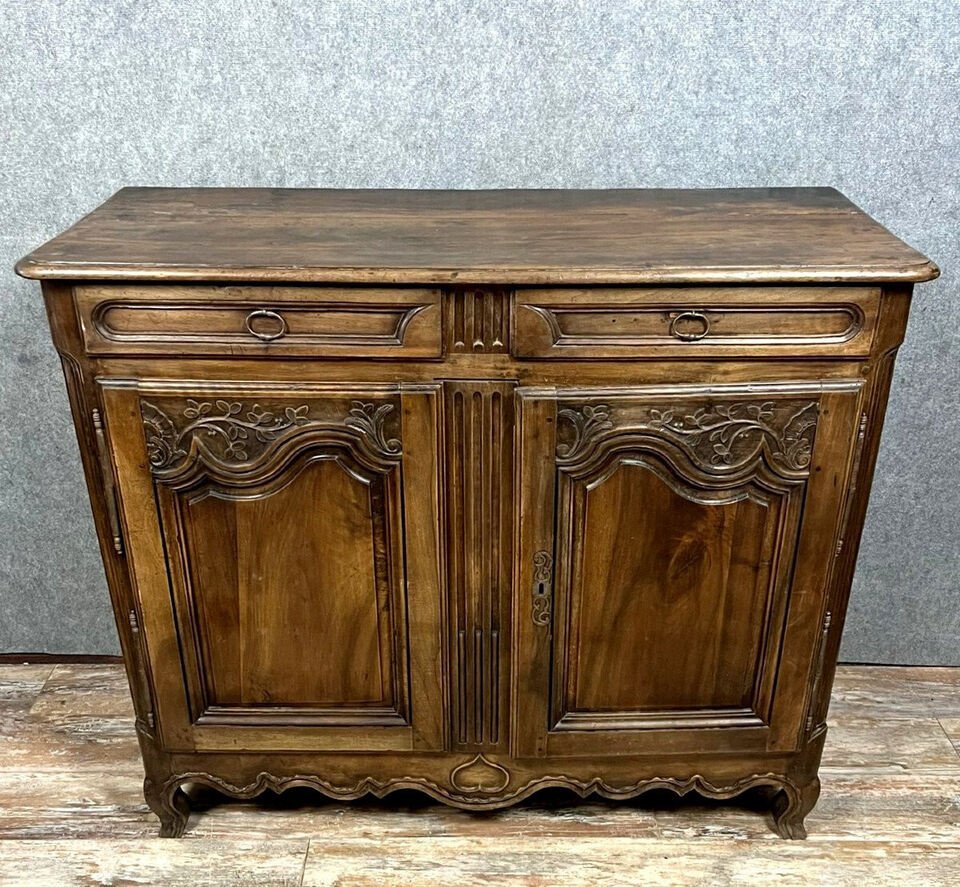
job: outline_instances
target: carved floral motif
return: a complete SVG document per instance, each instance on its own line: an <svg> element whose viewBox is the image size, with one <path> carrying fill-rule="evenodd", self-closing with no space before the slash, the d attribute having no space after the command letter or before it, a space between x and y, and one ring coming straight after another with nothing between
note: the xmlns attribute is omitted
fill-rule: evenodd
<svg viewBox="0 0 960 887"><path fill-rule="evenodd" d="M593 439L602 432L613 428L613 423L610 417L608 404L591 405L587 404L578 409L568 408L559 410L558 416L571 423L573 430L573 440L569 443L562 443L557 446L557 455L566 459L573 459L589 446Z"/></svg>
<svg viewBox="0 0 960 887"><path fill-rule="evenodd" d="M153 403L144 400L141 407L149 463L155 472L168 470L187 458L191 443L196 437L203 448L219 461L228 464L242 464L258 457L274 442L297 428L323 424L309 416L309 404L266 407L257 402L248 407L243 402L226 400L204 401L189 399L179 415L171 415ZM394 408L392 404L377 404L354 401L343 425L366 437L377 451L389 455L398 455L401 450L400 441L385 436L384 426L385 418Z"/></svg>
<svg viewBox="0 0 960 887"><path fill-rule="evenodd" d="M378 451L391 455L395 455L401 453L401 444L399 440L394 438L386 438L384 429L386 416L394 409L393 405L388 403L379 405L353 400L351 409L344 423L348 427L354 428L369 437Z"/></svg>
<svg viewBox="0 0 960 887"><path fill-rule="evenodd" d="M765 445L772 459L793 472L809 468L818 418L818 404L814 401L802 403L795 401L766 401L758 403L739 401L731 403L712 403L690 412L671 407L645 409L645 418L638 423L631 421L623 427L643 431L654 431L683 446L695 461L708 469L741 467L757 457ZM573 442L557 446L557 457L570 461L583 454L601 433L615 428L609 407L606 403L559 410L558 416L570 422L573 428Z"/></svg>
<svg viewBox="0 0 960 887"><path fill-rule="evenodd" d="M786 409L771 401L759 403L738 402L731 404L714 404L681 416L670 409L663 411L653 409L649 411L649 426L681 439L700 459L714 466L734 466L743 464L755 456L765 441L769 447L772 458L793 470L801 470L809 466L812 454L813 438L819 416L816 402L806 403L798 409L792 404Z"/></svg>

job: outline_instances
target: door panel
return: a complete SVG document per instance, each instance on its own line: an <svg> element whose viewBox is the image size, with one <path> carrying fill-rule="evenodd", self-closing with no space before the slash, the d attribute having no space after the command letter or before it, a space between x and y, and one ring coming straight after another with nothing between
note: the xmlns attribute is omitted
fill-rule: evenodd
<svg viewBox="0 0 960 887"><path fill-rule="evenodd" d="M330 458L305 463L277 490L252 498L206 488L178 500L188 585L192 592L196 621L201 630L202 673L207 679L206 696L211 706L394 704L392 665L396 659L390 648L390 581L384 569L377 575L376 550L388 542L381 521L372 520L383 503L383 481L352 476ZM351 650L350 658L315 657L316 649ZM291 669L290 662L312 662L309 670Z"/></svg>
<svg viewBox="0 0 960 887"><path fill-rule="evenodd" d="M839 493L854 442L859 383L834 386L807 385L717 389L521 392L521 559L517 600L518 668L514 745L517 755L602 754L734 749L785 749L795 746L802 720L805 679L815 657L816 637L805 624L817 626L833 557L810 557L801 576L794 569L800 546L819 545L832 552L841 508Z"/></svg>
<svg viewBox="0 0 960 887"><path fill-rule="evenodd" d="M564 712L577 712L748 707L754 700L754 679L764 621L756 617L765 611L780 500L728 498L693 501L638 459L622 460L612 475L583 490L579 510L583 520L581 567L571 586L572 652Z"/></svg>
<svg viewBox="0 0 960 887"><path fill-rule="evenodd" d="M407 545L407 527L437 525L436 455L437 397L433 387L367 386L355 391L313 385L276 393L266 385L217 389L186 383L115 387L106 381L103 395L116 455L120 494L156 690L161 732L169 746L211 749L250 747L410 749L442 747L439 562L435 533L432 544ZM162 573L152 567L151 552L161 551L168 569ZM182 667L169 660L174 649Z"/></svg>

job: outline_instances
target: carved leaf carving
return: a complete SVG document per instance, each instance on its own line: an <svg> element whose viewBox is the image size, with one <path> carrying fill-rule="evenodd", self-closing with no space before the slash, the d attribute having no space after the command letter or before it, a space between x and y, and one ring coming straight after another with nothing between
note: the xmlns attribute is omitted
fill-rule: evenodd
<svg viewBox="0 0 960 887"><path fill-rule="evenodd" d="M557 458L569 463L588 454L598 439L607 431L626 430L654 432L683 447L694 461L706 470L723 470L740 468L754 460L766 446L772 460L790 471L802 471L810 466L819 410L817 401L789 401L710 403L689 412L689 405L642 408L638 421L635 413L620 424L615 424L609 404L597 404L559 410L558 416L571 424L571 440L557 445Z"/></svg>
<svg viewBox="0 0 960 887"><path fill-rule="evenodd" d="M207 401L188 399L185 406L178 412L169 413L154 403L143 401L141 407L148 459L154 473L165 472L175 467L187 457L194 438L216 461L229 465L240 465L255 459L264 453L270 444L301 428L327 424L310 417L310 405L266 405L256 402L248 406L241 402L222 399ZM393 457L401 452L400 440L386 437L384 429L385 418L394 408L392 404L377 404L353 401L349 414L341 423L365 438L376 452Z"/></svg>
<svg viewBox="0 0 960 887"><path fill-rule="evenodd" d="M187 454L180 445L182 438L172 420L158 407L148 402L142 402L141 411L144 426L148 459L153 469L162 469L176 463Z"/></svg>
<svg viewBox="0 0 960 887"><path fill-rule="evenodd" d="M713 404L684 415L676 415L673 410L650 409L648 426L683 442L697 460L710 466L737 467L755 458L765 442L774 460L793 470L802 470L810 465L813 439L818 417L817 402L806 403L797 408L796 403L784 404L768 401L760 403L738 402L730 404Z"/></svg>
<svg viewBox="0 0 960 887"><path fill-rule="evenodd" d="M613 428L613 423L610 417L608 404L588 405L575 409L561 409L558 413L559 417L568 421L573 426L573 440L568 443L562 443L557 446L557 455L565 459L574 459L589 447L594 438L604 431Z"/></svg>
<svg viewBox="0 0 960 887"><path fill-rule="evenodd" d="M392 404L377 405L353 400L351 409L344 424L369 436L378 451L392 455L401 453L401 444L399 440L394 438L387 439L384 430L385 417L394 409Z"/></svg>

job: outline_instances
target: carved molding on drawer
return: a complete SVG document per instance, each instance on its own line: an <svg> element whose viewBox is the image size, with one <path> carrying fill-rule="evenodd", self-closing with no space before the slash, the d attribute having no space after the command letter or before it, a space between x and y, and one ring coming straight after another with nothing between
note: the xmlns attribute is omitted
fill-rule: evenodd
<svg viewBox="0 0 960 887"><path fill-rule="evenodd" d="M106 340L117 342L165 342L190 341L231 344L252 342L255 337L243 324L243 317L268 309L271 313L322 320L328 315L336 319L344 318L353 322L357 329L327 330L312 331L293 335L292 339L321 344L403 346L407 329L416 316L427 309L427 305L400 306L382 305L359 306L320 303L300 305L250 302L226 307L220 304L176 303L162 306L164 314L172 319L171 326L180 319L185 329L175 328L169 331L158 331L143 321L140 329L135 325L141 314L147 318L160 312L155 304L148 302L127 302L111 301L98 304L91 315L95 331ZM214 324L228 316L236 321L235 328L218 330ZM191 329L179 316L196 316L197 329ZM130 316L123 323L117 322L117 317Z"/></svg>
<svg viewBox="0 0 960 887"><path fill-rule="evenodd" d="M688 307L665 304L645 306L625 305L571 306L549 306L522 304L518 309L530 312L541 320L548 330L554 345L634 346L646 344L668 343L672 340L697 341L707 338L729 344L761 345L818 343L841 344L853 339L863 329L864 313L858 305L839 304L820 307L802 306L783 306L777 311L761 306L701 306L695 303ZM677 328L677 319L696 314L704 320L704 327L696 336L684 337ZM625 329L605 334L598 331L572 331L574 319L602 328L604 321L612 327L622 319ZM768 321L771 330L725 330L722 325L732 317L734 321L747 318L756 326ZM778 331L775 325L785 326L789 320L794 324L819 322L823 329L805 333L791 330ZM638 332L629 330L631 320L643 329Z"/></svg>
<svg viewBox="0 0 960 887"><path fill-rule="evenodd" d="M869 353L878 318L878 292L872 288L827 287L812 289L782 287L614 288L521 289L516 293L514 315L514 356L535 359L570 359L609 360L672 356L687 357L700 354L746 356L789 354L844 356L862 356Z"/></svg>
<svg viewBox="0 0 960 887"><path fill-rule="evenodd" d="M77 307L86 350L92 354L165 354L172 350L183 354L320 357L436 358L441 356L441 292L435 288L257 286L229 287L162 285L117 287L105 284L79 286L76 291Z"/></svg>
<svg viewBox="0 0 960 887"><path fill-rule="evenodd" d="M344 416L320 418L312 414L314 406L309 403L290 403L248 402L220 398L207 401L188 399L174 403L141 401L141 411L148 458L153 475L167 479L180 478L195 464L200 463L221 472L247 472L292 438L309 434L321 441L348 446L359 457L365 452L367 466L379 471L393 466L402 454L401 442L387 428L388 419L395 413L395 404L352 400Z"/></svg>
<svg viewBox="0 0 960 887"><path fill-rule="evenodd" d="M817 401L786 400L738 401L726 403L711 402L695 407L690 402L652 406L631 406L618 411L606 403L586 404L559 409L558 414L567 433L557 445L558 462L567 468L580 467L597 459L599 449L612 438L625 433L647 435L680 448L701 471L708 473L732 473L748 468L764 455L772 469L787 476L808 473L819 414Z"/></svg>

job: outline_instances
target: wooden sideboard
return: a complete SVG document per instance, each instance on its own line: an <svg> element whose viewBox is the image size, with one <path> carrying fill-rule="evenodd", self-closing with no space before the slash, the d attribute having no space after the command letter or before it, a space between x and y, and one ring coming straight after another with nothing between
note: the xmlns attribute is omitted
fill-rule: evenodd
<svg viewBox="0 0 960 887"><path fill-rule="evenodd" d="M778 833L796 839L816 798L829 695L896 351L903 338L913 283L936 277L938 269L830 188L681 191L358 191L124 188L93 213L19 263L19 274L41 279L53 337L62 362L134 703L145 768L145 795L166 836L182 834L190 811L185 785L199 782L236 798L305 785L341 800L411 788L470 811L508 806L547 786L625 800L655 787L725 799L757 787L769 796Z"/></svg>

